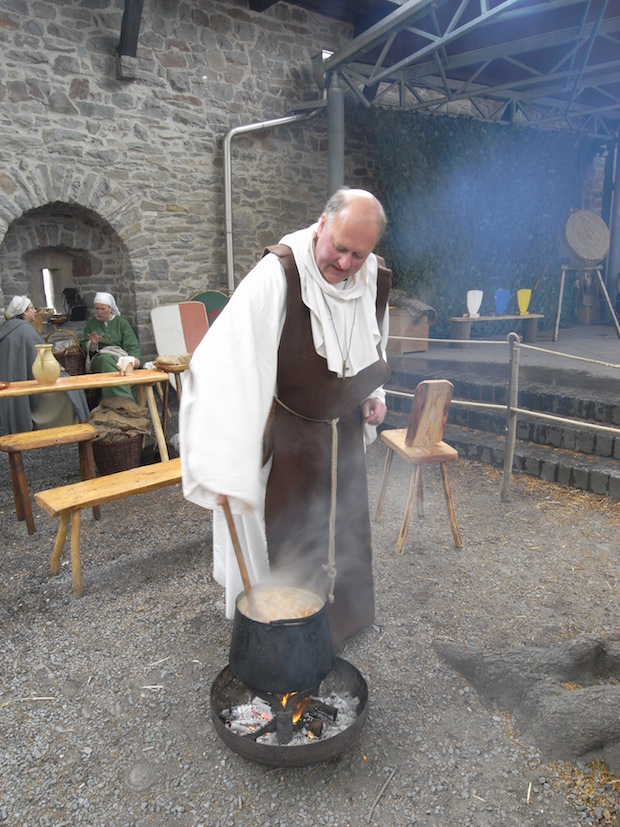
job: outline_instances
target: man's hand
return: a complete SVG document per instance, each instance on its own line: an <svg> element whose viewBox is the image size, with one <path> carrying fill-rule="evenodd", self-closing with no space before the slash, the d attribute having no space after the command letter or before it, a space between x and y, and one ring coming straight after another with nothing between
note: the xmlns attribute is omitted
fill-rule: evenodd
<svg viewBox="0 0 620 827"><path fill-rule="evenodd" d="M217 496L216 504L219 506L223 506L227 501L227 496L222 494L221 494Z"/></svg>
<svg viewBox="0 0 620 827"><path fill-rule="evenodd" d="M363 401L362 410L364 421L371 425L381 425L387 412L387 408L383 401L378 398L374 397Z"/></svg>

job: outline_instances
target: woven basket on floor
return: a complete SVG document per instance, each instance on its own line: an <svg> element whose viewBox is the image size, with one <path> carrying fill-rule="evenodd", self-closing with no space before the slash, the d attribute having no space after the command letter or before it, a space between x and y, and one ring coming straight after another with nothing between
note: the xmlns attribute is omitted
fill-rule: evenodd
<svg viewBox="0 0 620 827"><path fill-rule="evenodd" d="M86 358L85 354L78 345L77 347L72 346L66 350L64 354L65 360L65 370L70 375L80 375L85 373L85 364Z"/></svg>
<svg viewBox="0 0 620 827"><path fill-rule="evenodd" d="M86 357L79 344L79 339L72 331L65 329L61 329L50 332L46 338L46 342L54 344L54 339L57 345L60 343L72 340L71 344L57 350L53 350L53 354L64 370L70 375L82 375L85 371L85 361Z"/></svg>
<svg viewBox="0 0 620 827"><path fill-rule="evenodd" d="M142 446L144 437L141 433L135 436L127 436L122 438L94 440L92 444L95 464L100 474L105 475L137 467L140 465Z"/></svg>

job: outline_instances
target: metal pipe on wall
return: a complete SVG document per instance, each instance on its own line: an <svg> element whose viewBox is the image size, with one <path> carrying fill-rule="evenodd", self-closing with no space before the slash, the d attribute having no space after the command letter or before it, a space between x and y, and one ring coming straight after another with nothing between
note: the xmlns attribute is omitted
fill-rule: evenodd
<svg viewBox="0 0 620 827"><path fill-rule="evenodd" d="M227 288L231 293L235 290L234 275L233 217L232 204L232 139L239 135L272 128L309 119L315 115L321 110L316 110L310 113L291 115L232 128L224 135L223 144L224 174L224 197L225 219L226 253Z"/></svg>
<svg viewBox="0 0 620 827"><path fill-rule="evenodd" d="M344 115L344 94L338 73L333 72L330 77L329 87L327 93L328 148L328 195L330 196L344 184L344 156L345 138Z"/></svg>

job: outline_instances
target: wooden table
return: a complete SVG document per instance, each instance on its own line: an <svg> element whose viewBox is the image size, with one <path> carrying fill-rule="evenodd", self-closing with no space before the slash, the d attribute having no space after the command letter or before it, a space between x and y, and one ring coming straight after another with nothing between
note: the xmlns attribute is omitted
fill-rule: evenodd
<svg viewBox="0 0 620 827"><path fill-rule="evenodd" d="M531 344L537 340L538 324L539 319L544 318L543 314L526 313L517 315L493 315L470 317L471 316L453 317L450 318L451 328L450 338L459 341L452 344L451 347L466 347L471 335L471 328L472 324L483 322L514 321L523 322L523 341Z"/></svg>
<svg viewBox="0 0 620 827"><path fill-rule="evenodd" d="M0 399L14 397L35 395L62 391L83 390L131 385L137 387L138 402L143 405L145 395L162 462L169 460L165 435L155 399L153 388L158 383L168 382L168 374L161 370L136 370L126 376L118 373L92 373L73 376L61 377L54 383L50 385L43 385L34 380L11 382L8 387L0 390Z"/></svg>

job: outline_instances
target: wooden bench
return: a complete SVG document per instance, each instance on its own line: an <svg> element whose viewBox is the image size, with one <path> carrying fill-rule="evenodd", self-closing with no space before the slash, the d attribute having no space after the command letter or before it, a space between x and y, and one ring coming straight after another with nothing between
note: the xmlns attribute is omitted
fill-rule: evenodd
<svg viewBox="0 0 620 827"><path fill-rule="evenodd" d="M451 317L449 320L451 324L450 334L450 338L459 341L450 345L453 347L467 347L467 342L470 338L472 324L483 322L492 322L518 320L523 323L523 342L532 343L537 340L538 326L538 320L545 316L542 314L536 314L528 313L523 315L518 314L514 315L493 315L473 317L468 316L456 317Z"/></svg>
<svg viewBox="0 0 620 827"><path fill-rule="evenodd" d="M38 505L51 516L60 516L60 523L50 562L51 575L59 574L60 560L71 521L71 564L74 597L78 598L82 596L82 587L80 553L80 530L82 509L97 506L117 500L144 493L181 482L181 469L179 458L132 469L36 493L35 498Z"/></svg>
<svg viewBox="0 0 620 827"><path fill-rule="evenodd" d="M22 452L48 447L77 443L79 451L80 473L82 481L96 477L92 447L92 440L97 434L95 427L87 423L79 424L12 434L0 437L0 450L8 453L13 492L18 521L26 521L28 533L32 535L36 531L22 458ZM93 510L95 519L99 519L99 511Z"/></svg>

